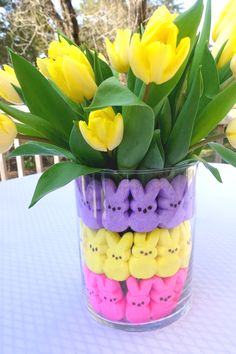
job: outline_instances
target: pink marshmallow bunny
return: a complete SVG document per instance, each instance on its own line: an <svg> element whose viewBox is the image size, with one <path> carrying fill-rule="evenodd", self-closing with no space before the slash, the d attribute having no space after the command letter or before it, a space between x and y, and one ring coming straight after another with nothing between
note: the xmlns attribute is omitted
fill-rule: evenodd
<svg viewBox="0 0 236 354"><path fill-rule="evenodd" d="M138 180L134 179L130 182L131 193L132 195L132 200L130 204L131 211L130 220L130 226L133 231L140 232L147 232L151 231L157 227L159 221L158 216L156 211L157 209L157 205L156 198L159 193L160 189L160 181L157 179L153 179L147 183L144 188Z"/></svg>
<svg viewBox="0 0 236 354"><path fill-rule="evenodd" d="M129 277L126 282L128 290L127 296L126 297L127 301L126 306L126 318L128 322L135 323L140 323L150 321L151 316L150 305L150 293L152 285L153 278L138 281L135 277Z"/></svg>
<svg viewBox="0 0 236 354"><path fill-rule="evenodd" d="M99 296L101 300L101 314L106 318L113 321L118 321L123 319L125 314L125 298L123 293L119 282L108 278L103 274L98 276L97 280L99 291Z"/></svg>
<svg viewBox="0 0 236 354"><path fill-rule="evenodd" d="M115 232L121 232L126 230L129 226L129 216L128 212L129 206L129 202L128 198L130 191L130 184L129 180L125 179L121 181L117 188L114 182L110 179L104 179L102 184L103 188L104 200L104 208L102 217L103 225L108 230Z"/></svg>
<svg viewBox="0 0 236 354"><path fill-rule="evenodd" d="M176 296L175 295L177 303L178 302L182 294L183 289L187 278L188 272L188 268L182 268L177 272L176 277L177 277L176 282L175 290Z"/></svg>
<svg viewBox="0 0 236 354"><path fill-rule="evenodd" d="M97 280L99 276L95 273L91 272L85 265L84 267L84 278L86 286L87 294L89 302L89 303L96 313L100 313L101 301L101 300L99 297L99 293L97 284Z"/></svg>

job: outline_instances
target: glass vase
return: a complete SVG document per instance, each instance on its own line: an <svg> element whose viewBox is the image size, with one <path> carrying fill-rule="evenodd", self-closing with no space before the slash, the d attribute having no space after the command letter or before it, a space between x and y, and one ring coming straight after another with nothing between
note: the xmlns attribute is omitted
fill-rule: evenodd
<svg viewBox="0 0 236 354"><path fill-rule="evenodd" d="M194 228L195 202L195 187L197 164L160 170L136 171L118 171L108 170L78 178L75 183L77 208L79 224L81 266L83 282L83 291L87 307L90 312L95 319L113 327L131 331L141 331L164 327L173 322L183 315L189 307L191 291L192 263Z"/></svg>

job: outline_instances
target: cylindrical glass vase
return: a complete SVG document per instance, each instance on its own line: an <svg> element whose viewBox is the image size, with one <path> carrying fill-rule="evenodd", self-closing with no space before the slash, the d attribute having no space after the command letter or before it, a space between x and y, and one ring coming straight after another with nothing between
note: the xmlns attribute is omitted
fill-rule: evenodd
<svg viewBox="0 0 236 354"><path fill-rule="evenodd" d="M160 170L142 171L106 171L81 177L76 180L76 197L79 225L81 259L84 293L88 310L98 320L110 326L132 331L141 331L159 328L171 323L183 315L189 307L192 270L192 259L194 228L196 164L186 166Z"/></svg>

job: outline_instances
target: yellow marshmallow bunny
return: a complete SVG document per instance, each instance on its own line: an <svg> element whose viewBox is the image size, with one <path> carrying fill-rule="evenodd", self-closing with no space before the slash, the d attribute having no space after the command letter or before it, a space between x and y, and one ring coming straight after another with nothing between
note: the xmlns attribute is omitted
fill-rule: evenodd
<svg viewBox="0 0 236 354"><path fill-rule="evenodd" d="M191 225L189 221L186 221L179 225L180 231L180 254L179 252L181 262L181 266L182 268L186 268L188 267L191 254L191 247L192 249L191 240Z"/></svg>
<svg viewBox="0 0 236 354"><path fill-rule="evenodd" d="M129 266L131 275L137 278L144 279L152 278L151 277L156 274L157 270L157 264L156 260L157 252L156 246L159 240L158 229L156 229L151 232L147 233L135 233L134 238L134 245L132 249L132 256L130 257Z"/></svg>
<svg viewBox="0 0 236 354"><path fill-rule="evenodd" d="M180 255L179 257L180 247L179 243L180 241L180 229L181 228L177 227L172 229L158 229L159 241L157 247L157 254L158 252L157 261L157 274L161 277L168 277L173 275L177 272L180 267Z"/></svg>
<svg viewBox="0 0 236 354"><path fill-rule="evenodd" d="M106 230L106 238L108 246L107 254L107 258L105 261L103 269L107 277L118 281L122 281L127 279L130 275L128 263L131 253L131 249L133 242L133 232L128 232L121 236L117 233L112 232Z"/></svg>
<svg viewBox="0 0 236 354"><path fill-rule="evenodd" d="M89 269L90 270L96 273L102 273L103 271L103 265L105 261L107 248L108 248L106 240L106 230L104 229L97 230L93 230L84 225L82 229L83 237L83 246L84 260L86 264Z"/></svg>

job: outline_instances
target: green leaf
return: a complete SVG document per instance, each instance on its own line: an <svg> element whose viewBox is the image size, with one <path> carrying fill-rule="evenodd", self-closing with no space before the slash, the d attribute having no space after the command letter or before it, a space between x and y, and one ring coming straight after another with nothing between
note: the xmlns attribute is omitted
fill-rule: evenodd
<svg viewBox="0 0 236 354"><path fill-rule="evenodd" d="M175 164L185 157L188 152L191 140L194 123L195 118L197 114L200 96L200 71L199 69L195 76L195 79L193 83L188 96L184 105L177 118L173 128L168 139L166 148L167 154L166 158L169 164L173 165Z"/></svg>
<svg viewBox="0 0 236 354"><path fill-rule="evenodd" d="M203 164L212 174L221 184L222 182L222 180L219 172L217 168L216 168L210 164L204 159L199 156L195 155L193 155L195 159L203 163Z"/></svg>
<svg viewBox="0 0 236 354"><path fill-rule="evenodd" d="M19 121L32 128L36 131L38 132L44 137L48 139L52 142L60 146L67 147L68 143L60 137L60 135L55 132L55 130L48 122L41 118L37 116L27 112L24 112L6 104L0 101L0 109L14 118Z"/></svg>
<svg viewBox="0 0 236 354"><path fill-rule="evenodd" d="M73 126L73 120L77 120L77 115L55 90L47 79L31 64L23 58L12 52L11 53L11 57L15 72L23 92L27 106L32 113L46 120L51 123L55 131L57 131L67 139Z"/></svg>
<svg viewBox="0 0 236 354"><path fill-rule="evenodd" d="M204 56L205 48L208 44L209 40L211 25L211 0L207 0L206 5L203 24L202 27L196 47L194 51L194 54L190 70L189 79L189 80L190 85L194 78L195 74L202 62L203 56Z"/></svg>
<svg viewBox="0 0 236 354"><path fill-rule="evenodd" d="M215 61L207 45L205 47L205 51L202 60L202 67L201 69L204 87L204 95L207 97L211 98L215 97L218 93L220 89L219 77L218 72Z"/></svg>
<svg viewBox="0 0 236 354"><path fill-rule="evenodd" d="M130 68L127 75L127 86L129 89L130 90L133 92L134 92L135 84L136 81L136 77L131 69L132 68Z"/></svg>
<svg viewBox="0 0 236 354"><path fill-rule="evenodd" d="M100 169L88 167L89 166L80 165L73 162L62 162L52 166L46 171L40 177L35 190L30 206L30 208L35 205L38 201L49 193L57 189L62 187L80 176L98 172L100 171Z"/></svg>
<svg viewBox="0 0 236 354"><path fill-rule="evenodd" d="M164 163L162 155L161 149L158 145L158 134L160 138L160 131L155 131L149 148L144 158L141 162L141 163L138 167L139 170L154 169L161 169L164 167Z"/></svg>
<svg viewBox="0 0 236 354"><path fill-rule="evenodd" d="M18 133L24 135L35 137L42 137L44 136L32 128L27 125L20 123L15 122L15 124L17 128Z"/></svg>
<svg viewBox="0 0 236 354"><path fill-rule="evenodd" d="M197 0L193 6L191 7L186 11L178 15L178 16L174 21L178 28L179 28L178 41L187 36L193 39L196 35L201 19L203 11L203 0Z"/></svg>
<svg viewBox="0 0 236 354"><path fill-rule="evenodd" d="M226 115L234 105L236 101L236 82L235 81L217 95L202 111L198 117L196 118L191 145L195 144L208 135L218 124Z"/></svg>
<svg viewBox="0 0 236 354"><path fill-rule="evenodd" d="M154 126L154 114L152 110L149 106L145 105L138 106L124 107L122 113L124 121L124 134L123 139L117 150L117 161L119 169L135 169L139 164L142 160L147 152L151 142L153 136Z"/></svg>
<svg viewBox="0 0 236 354"><path fill-rule="evenodd" d="M229 62L227 63L223 66L223 67L219 69L219 73L220 83L223 83L224 82L231 77L232 77L232 72L230 66L230 62Z"/></svg>
<svg viewBox="0 0 236 354"><path fill-rule="evenodd" d="M96 167L106 167L106 161L103 153L99 151L95 150L89 145L87 143L84 139L82 135L78 126L78 122L74 122L74 125L71 132L70 139L70 147L73 154L77 157L80 162L89 166Z"/></svg>
<svg viewBox="0 0 236 354"><path fill-rule="evenodd" d="M168 138L171 130L172 124L172 116L170 104L168 99L167 98L162 109L159 115L158 116L158 120L160 128L161 140L162 140L163 144L166 144Z"/></svg>
<svg viewBox="0 0 236 354"><path fill-rule="evenodd" d="M145 106L145 104L133 93L116 78L112 77L104 81L98 88L95 96L90 106L85 109L90 111L99 109L110 106L126 106L141 105Z"/></svg>
<svg viewBox="0 0 236 354"><path fill-rule="evenodd" d="M70 151L67 150L54 145L42 142L31 141L21 145L15 149L9 154L9 158L20 156L40 155L53 156L61 156L65 157L69 159L75 160L74 156L72 155Z"/></svg>
<svg viewBox="0 0 236 354"><path fill-rule="evenodd" d="M223 160L235 167L236 167L236 153L233 151L217 143L213 143L213 142L208 144L215 152L221 156Z"/></svg>

